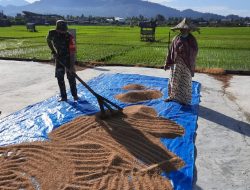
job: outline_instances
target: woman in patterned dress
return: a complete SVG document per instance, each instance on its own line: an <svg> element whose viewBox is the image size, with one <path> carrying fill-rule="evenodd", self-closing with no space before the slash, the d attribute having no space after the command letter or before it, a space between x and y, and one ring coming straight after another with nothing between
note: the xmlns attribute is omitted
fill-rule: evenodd
<svg viewBox="0 0 250 190"><path fill-rule="evenodd" d="M168 97L165 101L167 102L172 101L176 101L182 104L191 104L192 96L192 77L194 76L195 66L195 61L198 51L198 46L195 37L190 33L193 31L200 30L191 24L184 18L183 21L173 28L170 29L175 30L179 30L181 33L175 36L169 49L167 58L164 66L164 70L170 69L170 77L168 85Z"/></svg>

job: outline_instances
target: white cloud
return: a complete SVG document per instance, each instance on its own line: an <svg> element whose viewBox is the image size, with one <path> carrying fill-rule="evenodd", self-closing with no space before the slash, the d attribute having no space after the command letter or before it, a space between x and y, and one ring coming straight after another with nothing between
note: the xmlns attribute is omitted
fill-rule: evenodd
<svg viewBox="0 0 250 190"><path fill-rule="evenodd" d="M173 0L147 0L150 2L157 3L165 5L168 3L175 1Z"/></svg>
<svg viewBox="0 0 250 190"><path fill-rule="evenodd" d="M37 0L26 0L27 2L32 3L36 1L39 1Z"/></svg>

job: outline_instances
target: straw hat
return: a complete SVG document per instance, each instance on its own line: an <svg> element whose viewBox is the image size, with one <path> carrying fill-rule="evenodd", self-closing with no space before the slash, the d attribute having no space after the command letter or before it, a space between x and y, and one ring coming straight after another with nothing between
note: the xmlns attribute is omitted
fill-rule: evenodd
<svg viewBox="0 0 250 190"><path fill-rule="evenodd" d="M192 31L190 32L198 31L198 33L200 29L193 24L189 22L185 17L179 24L172 28L170 29L174 31L177 30L186 29Z"/></svg>

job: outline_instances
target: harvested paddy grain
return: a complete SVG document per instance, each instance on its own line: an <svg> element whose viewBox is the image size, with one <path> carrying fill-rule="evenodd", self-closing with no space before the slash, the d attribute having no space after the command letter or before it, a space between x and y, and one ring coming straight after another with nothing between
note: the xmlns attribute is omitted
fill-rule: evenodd
<svg viewBox="0 0 250 190"><path fill-rule="evenodd" d="M156 90L141 90L139 91L133 91L123 94L119 94L115 96L115 98L123 102L128 103L135 103L144 101L149 100L161 98L163 95L160 91Z"/></svg>
<svg viewBox="0 0 250 190"><path fill-rule="evenodd" d="M172 189L170 182L159 174L163 171L167 172L179 169L184 166L184 162L174 154L167 150L161 143L159 137L174 138L183 135L184 129L175 123L162 118L158 118L155 111L151 107L135 106L124 108L124 113L119 115L102 120L95 116L86 116L80 117L67 124L66 124L55 130L50 135L50 141L46 142L35 142L9 146L5 147L0 147L0 189L40 189L67 190L71 189L82 190L98 190L102 189L113 190L146 190L150 189L157 190L167 190Z"/></svg>
<svg viewBox="0 0 250 190"><path fill-rule="evenodd" d="M145 86L138 84L129 84L125 86L122 88L125 90L144 90L147 88Z"/></svg>
<svg viewBox="0 0 250 190"><path fill-rule="evenodd" d="M147 117L145 118L152 117L157 117L157 113L156 110L155 110L150 107L142 105L135 105L137 106L132 106L126 107L123 111L124 114L139 118L144 117L142 118Z"/></svg>

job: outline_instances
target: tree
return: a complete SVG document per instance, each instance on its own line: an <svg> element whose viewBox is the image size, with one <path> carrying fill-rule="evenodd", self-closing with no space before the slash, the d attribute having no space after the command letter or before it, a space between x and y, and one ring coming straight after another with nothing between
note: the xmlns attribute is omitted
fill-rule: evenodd
<svg viewBox="0 0 250 190"><path fill-rule="evenodd" d="M155 20L159 23L164 23L166 20L164 16L160 14L158 14L157 16L156 14Z"/></svg>
<svg viewBox="0 0 250 190"><path fill-rule="evenodd" d="M144 21L145 19L143 15L139 15L139 21Z"/></svg>

